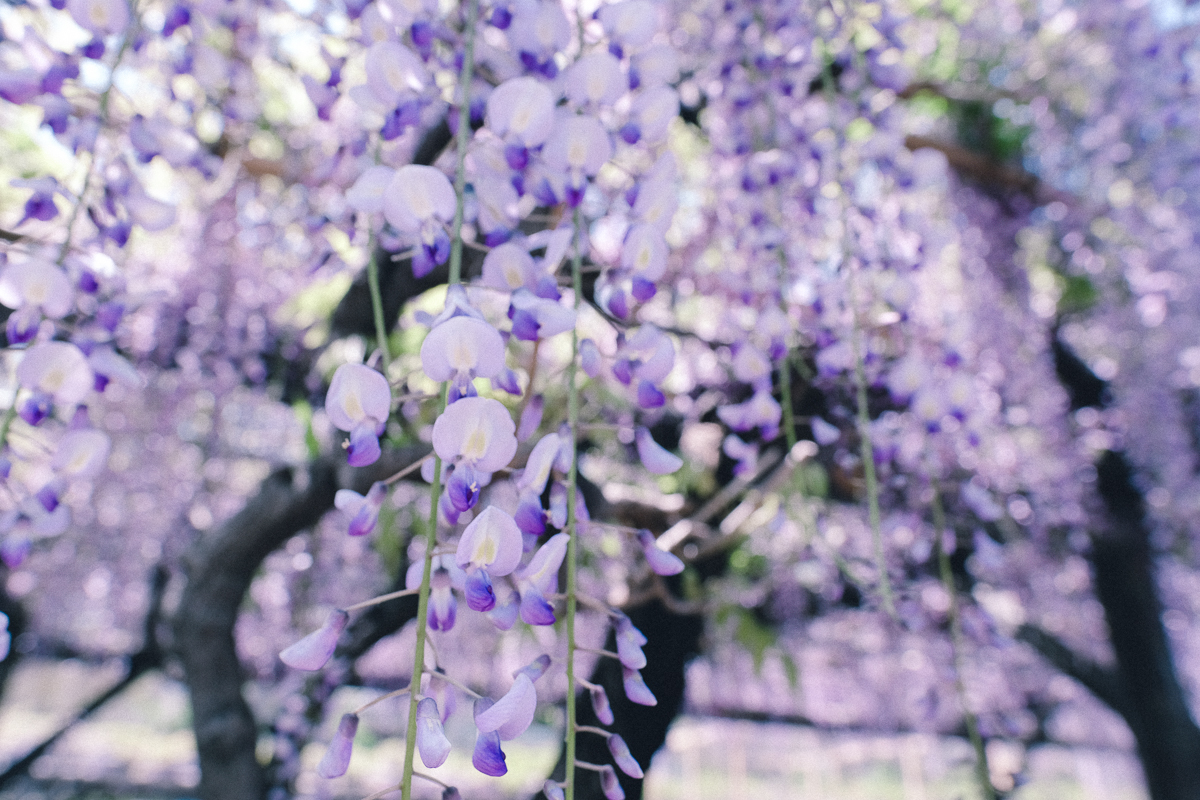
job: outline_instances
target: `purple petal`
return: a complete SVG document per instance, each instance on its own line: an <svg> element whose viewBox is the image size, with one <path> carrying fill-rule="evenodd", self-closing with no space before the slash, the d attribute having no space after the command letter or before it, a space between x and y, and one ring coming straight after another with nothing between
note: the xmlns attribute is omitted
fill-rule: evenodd
<svg viewBox="0 0 1200 800"><path fill-rule="evenodd" d="M465 591L468 607L475 611L486 612L492 609L496 603L496 599L492 585L486 569L479 568L470 572L467 577Z"/></svg>
<svg viewBox="0 0 1200 800"><path fill-rule="evenodd" d="M562 786L556 782L548 779L543 786L543 793L548 800L565 800L565 794Z"/></svg>
<svg viewBox="0 0 1200 800"><path fill-rule="evenodd" d="M683 464L683 460L669 452L656 443L646 427L638 427L636 431L636 445L639 457L646 469L653 474L661 475L670 474L678 470Z"/></svg>
<svg viewBox="0 0 1200 800"><path fill-rule="evenodd" d="M477 739L472 758L472 764L479 772L492 777L500 777L507 773L505 757L500 745L500 738L496 731L486 733L480 732Z"/></svg>
<svg viewBox="0 0 1200 800"><path fill-rule="evenodd" d="M617 733L608 738L608 746L616 764L626 774L634 778L640 779L644 777L644 772L638 763L633 757L626 742Z"/></svg>
<svg viewBox="0 0 1200 800"><path fill-rule="evenodd" d="M345 714L341 719L337 730L325 754L317 768L317 773L324 778L335 778L346 774L351 757L354 737L360 720L356 714Z"/></svg>
<svg viewBox="0 0 1200 800"><path fill-rule="evenodd" d="M640 302L646 302L656 296L657 290L655 283L639 276L633 278L632 285L632 295Z"/></svg>
<svg viewBox="0 0 1200 800"><path fill-rule="evenodd" d="M520 617L528 625L553 625L556 621L553 606L548 602L537 588L532 586L526 586L521 594Z"/></svg>
<svg viewBox="0 0 1200 800"><path fill-rule="evenodd" d="M531 397L522 412L519 426L516 434L518 441L524 441L531 437L537 430L541 423L544 409L544 399L542 395L538 394Z"/></svg>
<svg viewBox="0 0 1200 800"><path fill-rule="evenodd" d="M465 466L452 473L447 485L447 492L454 507L461 512L467 511L475 506L479 498L481 488L473 470Z"/></svg>
<svg viewBox="0 0 1200 800"><path fill-rule="evenodd" d="M582 369L589 377L594 378L599 374L601 367L601 355L595 343L590 339L583 339L579 345Z"/></svg>
<svg viewBox="0 0 1200 800"><path fill-rule="evenodd" d="M442 800L462 800L462 797L457 788L452 786L444 788L442 795Z"/></svg>
<svg viewBox="0 0 1200 800"><path fill-rule="evenodd" d="M591 700L594 712L598 720L604 725L612 725L615 720L606 692L602 686L597 685L590 689Z"/></svg>
<svg viewBox="0 0 1200 800"><path fill-rule="evenodd" d="M543 675L548 669L551 663L551 657L547 654L543 654L537 658L528 665L513 673L514 680L519 675L523 674L528 676L531 681L535 681Z"/></svg>
<svg viewBox="0 0 1200 800"><path fill-rule="evenodd" d="M651 706L657 705L657 700L645 683L639 671L623 667L623 682L627 698L632 702L642 705Z"/></svg>
<svg viewBox="0 0 1200 800"><path fill-rule="evenodd" d="M448 631L452 629L455 623L457 602L452 590L450 572L444 568L437 568L431 576L431 586L427 619L429 627L436 631Z"/></svg>
<svg viewBox="0 0 1200 800"><path fill-rule="evenodd" d="M517 599L514 594L509 594L507 600L503 603L497 602L496 606L486 614L497 629L505 631L510 630L517 619L518 613L518 604Z"/></svg>
<svg viewBox="0 0 1200 800"><path fill-rule="evenodd" d="M546 516L536 497L527 497L521 501L514 516L514 520L523 533L537 537L542 535L546 528Z"/></svg>
<svg viewBox="0 0 1200 800"><path fill-rule="evenodd" d="M640 380L638 384L637 393L637 401L640 408L649 409L662 407L665 403L665 395L660 391L651 382L644 380Z"/></svg>
<svg viewBox="0 0 1200 800"><path fill-rule="evenodd" d="M607 800L624 800L626 796L624 791L621 786L618 778L612 767L606 766L600 772L601 788Z"/></svg>
<svg viewBox="0 0 1200 800"><path fill-rule="evenodd" d="M348 449L348 464L353 467L367 466L376 462L381 454L380 444L376 431L376 424L369 420L356 425L352 431Z"/></svg>
<svg viewBox="0 0 1200 800"><path fill-rule="evenodd" d="M490 379L493 387L500 389L514 396L520 396L522 392L515 372L509 368L505 368L498 374Z"/></svg>
<svg viewBox="0 0 1200 800"><path fill-rule="evenodd" d="M451 744L444 732L436 701L430 697L425 697L418 702L417 717L416 743L425 767L434 768L441 766L446 760L451 750Z"/></svg>
<svg viewBox="0 0 1200 800"><path fill-rule="evenodd" d="M656 539L650 531L644 529L639 532L638 537L648 564L655 573L664 576L679 574L684 568L684 563L675 555L659 547Z"/></svg>
<svg viewBox="0 0 1200 800"><path fill-rule="evenodd" d="M321 669L328 661L336 649L338 639L348 623L349 615L345 610L337 609L330 613L322 627L280 652L280 659L290 667L309 671Z"/></svg>
<svg viewBox="0 0 1200 800"><path fill-rule="evenodd" d="M371 533L377 525L379 514L387 494L387 485L382 482L375 482L370 489L364 501L350 522L348 533L352 536L361 536Z"/></svg>

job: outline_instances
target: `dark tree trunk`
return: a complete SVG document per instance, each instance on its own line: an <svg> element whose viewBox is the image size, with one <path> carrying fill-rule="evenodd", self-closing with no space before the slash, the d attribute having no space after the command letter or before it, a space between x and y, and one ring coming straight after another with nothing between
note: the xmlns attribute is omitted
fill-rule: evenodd
<svg viewBox="0 0 1200 800"><path fill-rule="evenodd" d="M1131 469L1122 454L1107 452L1098 463L1098 489L1109 512L1110 529L1094 537L1092 554L1097 596L1105 610L1115 655L1120 698L1119 710L1134 734L1152 800L1200 800L1200 729L1191 715L1187 700L1177 677L1154 580L1154 568L1149 531L1145 521L1141 493L1133 486Z"/></svg>
<svg viewBox="0 0 1200 800"><path fill-rule="evenodd" d="M332 506L337 487L336 468L331 458L316 460L308 470L306 485L300 486L289 469L273 473L243 510L195 545L186 560L187 585L174 620L175 648L183 666L191 700L201 775L199 793L203 800L263 800L265 777L255 755L257 724L240 691L244 676L236 652L233 631L240 605L261 562L270 552L313 523Z"/></svg>
<svg viewBox="0 0 1200 800"><path fill-rule="evenodd" d="M1155 582L1154 558L1142 492L1136 485L1133 470L1123 453L1108 451L1098 460L1096 489L1103 503L1105 524L1093 534L1091 558L1097 597L1103 607L1116 660L1115 668L1107 668L1088 662L1042 632L1026 630L1022 636L1058 667L1078 679L1124 718L1133 733L1152 800L1200 800L1200 730L1194 720L1174 666L1170 645L1162 620L1162 608ZM1085 407L1102 407L1109 402L1107 385L1058 338L1056 330L1051 343L1057 375L1070 394L1072 411Z"/></svg>
<svg viewBox="0 0 1200 800"><path fill-rule="evenodd" d="M650 707L634 704L625 697L621 664L610 658L601 658L589 679L593 683L603 686L611 704L615 720L608 728L625 739L633 756L644 769L649 769L651 757L663 746L669 728L683 708L686 663L699 653L704 619L697 615L679 615L668 610L658 600L628 611L631 620L650 640L644 648L648 665L641 671L644 680L657 699L657 705ZM612 764L612 758L605 739L591 733L579 733L577 740L577 759L598 764ZM577 800L604 800L597 772L578 768L575 773ZM584 692L578 695L576 720L579 725L604 727L596 717L588 693ZM644 782L617 771L628 800L641 800ZM553 774L560 781L565 773L565 753L561 752ZM604 648L610 651L616 651L615 634L610 630Z"/></svg>

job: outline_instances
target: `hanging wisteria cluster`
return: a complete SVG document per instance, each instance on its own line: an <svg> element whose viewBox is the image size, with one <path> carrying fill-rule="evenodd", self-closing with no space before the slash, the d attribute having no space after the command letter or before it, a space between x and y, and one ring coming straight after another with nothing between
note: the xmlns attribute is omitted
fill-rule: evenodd
<svg viewBox="0 0 1200 800"><path fill-rule="evenodd" d="M764 563L707 582L688 570L678 595L745 625L747 607L803 595L806 607L870 631L916 674L903 698L870 703L887 724L964 729L976 747L981 791L990 796L1013 776L988 773L985 738L1034 736L1029 706L1048 697L1012 635L1029 621L1104 659L1104 622L1084 578L1030 581L1031 571L1075 574L1095 529L1096 458L1126 449L1137 466L1159 540L1190 566L1200 408L1194 243L1195 30L1156 18L1141 4L996 4L622 0L612 3L389 0L330 2L54 0L0 9L0 91L6 118L35 132L12 185L0 283L6 326L0 554L12 574L75 535L116 528L128 510L106 487L105 464L128 476L130 495L170 494L144 517L189 533L141 552L173 559L252 493L250 460L290 464L342 446L345 466L377 471L399 444L419 443L422 454L389 476L335 493L339 524L357 542L394 538L401 483L421 478L424 498L408 507L404 587L373 598L358 574L279 657L292 670L324 671L360 612L409 595L418 601L408 684L343 715L316 772L329 779L348 772L360 717L386 698L407 697L406 750L399 790L405 799L453 750L442 725L467 701L477 736L470 763L487 777L508 772L504 749L565 686L564 774L543 786L546 798L575 797L578 769L595 771L609 800L644 771L619 733L606 691L579 671L598 657L619 662L628 701L652 707L643 636L624 607L635 587L680 604L665 580L705 553L733 551L729 564ZM531 628L546 650L487 695L451 657L469 614L505 636ZM659 530L591 518L583 486L614 475L652 487L638 497L687 496ZM1068 344L1107 386L1102 401L1078 403L1055 371ZM371 300L367 326L340 324L333 307L360 287ZM386 308L397 272L427 293L404 309ZM613 763L577 759L578 737L603 737ZM982 156L952 142L970 137L979 107L991 150ZM856 676L862 694L895 692L892 672ZM612 631L615 652L584 645L583 623ZM576 703L585 694L603 727L579 724ZM698 518L720 474L726 505ZM832 699L804 710L817 721L843 713ZM144 467L144 450L169 453L161 476ZM805 635L835 651L846 643L812 626ZM1024 161L996 149L1004 135L1020 139ZM9 651L8 617L0 613L0 660Z"/></svg>

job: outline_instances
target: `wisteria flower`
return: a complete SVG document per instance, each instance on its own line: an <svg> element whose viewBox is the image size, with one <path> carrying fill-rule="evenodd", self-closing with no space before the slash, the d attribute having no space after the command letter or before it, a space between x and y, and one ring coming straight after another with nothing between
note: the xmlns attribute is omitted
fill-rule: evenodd
<svg viewBox="0 0 1200 800"><path fill-rule="evenodd" d="M417 720L416 743L423 763L429 768L439 767L446 761L452 748L451 744L445 734L436 701L431 697L424 697L419 701L417 709Z"/></svg>
<svg viewBox="0 0 1200 800"><path fill-rule="evenodd" d="M453 590L465 591L466 575L457 565L453 557L447 554L433 556L427 623L431 629L437 631L450 631L456 622L457 601ZM406 574L406 589L417 589L421 586L424 566L422 560L416 560L410 566Z"/></svg>
<svg viewBox="0 0 1200 800"><path fill-rule="evenodd" d="M445 263L449 255L450 241L444 226L454 218L458 201L455 192L448 178L439 170L433 167L409 164L398 169L383 193L382 206L385 218L394 228L417 239L421 250L413 256L413 272L416 277L422 277L432 271L436 265Z"/></svg>
<svg viewBox="0 0 1200 800"><path fill-rule="evenodd" d="M60 319L72 310L73 292L70 281L62 270L53 264L39 261L25 261L7 265L0 275L0 304L13 309L31 308L40 310L47 318Z"/></svg>
<svg viewBox="0 0 1200 800"><path fill-rule="evenodd" d="M566 200L572 208L581 201L587 178L594 176L612 155L612 145L608 135L601 123L595 117L570 115L562 117L542 149L545 164L550 170L566 176Z"/></svg>
<svg viewBox="0 0 1200 800"><path fill-rule="evenodd" d="M92 477L102 470L107 462L112 442L106 433L92 429L70 431L64 435L57 445L51 465L55 472L67 478L85 478Z"/></svg>
<svg viewBox="0 0 1200 800"><path fill-rule="evenodd" d="M518 585L521 596L520 615L523 621L531 625L552 625L556 619L553 608L544 597L557 589L557 573L566 554L570 536L565 533L559 533L549 539L535 554L526 567L518 576Z"/></svg>
<svg viewBox="0 0 1200 800"><path fill-rule="evenodd" d="M576 317L574 309L562 305L554 300L540 298L524 289L517 289L512 296L510 310L513 336L522 341L534 341L547 338L571 330L575 327Z"/></svg>
<svg viewBox="0 0 1200 800"><path fill-rule="evenodd" d="M337 491L335 495L335 507L351 517L348 533L352 536L361 536L371 533L377 525L379 515L387 495L387 485L382 482L374 482L366 496L347 489Z"/></svg>
<svg viewBox="0 0 1200 800"><path fill-rule="evenodd" d="M64 405L77 405L92 391L94 380L93 373L82 351L74 344L57 341L50 341L34 345L26 351L16 370L17 379L22 386L36 393L49 397L53 402Z"/></svg>
<svg viewBox="0 0 1200 800"><path fill-rule="evenodd" d="M518 565L523 552L521 532L512 517L495 506L489 506L468 525L460 539L456 555L456 561L459 567L467 571L466 592L468 606L477 611L489 611L495 604L495 597L491 585L490 576L502 577L514 571Z"/></svg>
<svg viewBox="0 0 1200 800"><path fill-rule="evenodd" d="M486 106L486 126L501 137L519 146L520 150L536 148L546 141L555 123L555 97L546 84L532 77L519 77L508 80L501 84L489 95ZM514 166L510 164L515 169L522 169L524 165Z"/></svg>
<svg viewBox="0 0 1200 800"><path fill-rule="evenodd" d="M349 465L357 467L366 466L377 461L381 453L378 436L383 433L390 412L391 394L386 378L378 372L364 365L351 363L339 366L334 375L327 394L325 408L331 422L336 428L351 433L348 454Z"/></svg>
<svg viewBox="0 0 1200 800"><path fill-rule="evenodd" d="M656 574L666 576L678 574L684 570L685 565L677 556L661 548L651 531L643 529L637 534L648 564Z"/></svg>
<svg viewBox="0 0 1200 800"><path fill-rule="evenodd" d="M571 102L581 107L590 105L609 106L624 94L629 85L621 69L620 62L611 54L605 51L595 51L580 58L568 69L564 76L564 82L567 95Z"/></svg>

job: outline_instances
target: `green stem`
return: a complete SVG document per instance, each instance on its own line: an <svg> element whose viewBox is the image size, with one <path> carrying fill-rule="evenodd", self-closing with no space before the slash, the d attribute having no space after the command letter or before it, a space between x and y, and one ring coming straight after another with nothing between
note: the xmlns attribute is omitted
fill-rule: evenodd
<svg viewBox="0 0 1200 800"><path fill-rule="evenodd" d="M427 620L433 557L437 546L438 509L441 491L441 458L434 455L434 477L431 489L431 502L421 583L418 600L416 641L414 651L413 678L411 684L414 688L410 703L406 731L405 757L401 784L402 800L410 800L412 793L412 783L416 741L417 702L420 696L420 681L424 670L426 641L428 625ZM469 102L469 90L474 68L474 38L479 0L470 0L467 5L463 66L460 76L460 115L456 140L457 160L455 183L456 209L451 234L451 250L449 268L449 285L461 284L462 239L465 199L465 157L470 135ZM448 406L449 383L443 385L439 415Z"/></svg>
<svg viewBox="0 0 1200 800"><path fill-rule="evenodd" d="M897 617L882 538L878 480L875 468L873 445L870 430L870 420L867 389L856 295L855 267L848 264L853 325L851 342L854 365L854 375L856 387L857 425L860 441L860 457L863 464L864 478L876 565L879 573L879 587L885 611L893 618Z"/></svg>
<svg viewBox="0 0 1200 800"><path fill-rule="evenodd" d="M390 355L388 341L387 326L384 318L377 260L375 256L375 245L373 237L368 245L371 249L371 254L367 267L368 284L370 292L377 343L381 356L382 373L387 376L389 371L390 363Z"/></svg>
<svg viewBox="0 0 1200 800"><path fill-rule="evenodd" d="M140 18L137 3L132 3L130 10L131 24L124 37L112 65L107 86L100 96L97 117L99 130L103 129L108 119L110 98L114 85L117 68L136 35ZM97 161L96 154L93 150L81 190L66 221L66 234L55 263L62 266L69 251L73 228L84 202L92 181Z"/></svg>
<svg viewBox="0 0 1200 800"><path fill-rule="evenodd" d="M568 476L567 495L567 531L569 538L566 562L566 618L565 623L567 639L566 674L567 689L566 696L565 757L564 790L565 800L574 800L577 725L575 669L576 633L578 537L576 522L576 503L578 468L577 438L579 411L579 402L577 381L578 327L572 329L572 353L568 368L568 422L570 430L572 454ZM582 296L582 262L583 256L582 215L577 207L574 212L575 250L571 264L575 310L578 314Z"/></svg>
<svg viewBox="0 0 1200 800"><path fill-rule="evenodd" d="M945 529L945 517L936 482L932 485L933 495L931 505L940 578L949 596L949 618L956 691L963 709L965 727L976 757L975 769L977 781L985 800L997 800L998 795L990 780L990 773L985 746L979 730L977 718L970 708L963 676L963 636L957 591L949 556L943 545L943 537Z"/></svg>
<svg viewBox="0 0 1200 800"><path fill-rule="evenodd" d="M404 763L401 784L402 800L410 800L416 741L417 709L425 663L425 648L428 625L427 621L433 558L437 543L438 509L441 491L440 475L442 463L440 457L434 456L434 475L431 491L431 507L429 516L421 586L418 596L417 622L413 672L410 682L411 695L408 713ZM448 394L448 386L444 391Z"/></svg>
<svg viewBox="0 0 1200 800"><path fill-rule="evenodd" d="M449 283L453 285L461 283L461 276L463 244L461 234L465 210L465 191L466 185L465 158L471 135L469 94L474 68L474 36L478 13L478 0L471 0L467 4L467 14L463 60L459 81L459 122L456 134L457 157L455 179L456 207L453 225L454 235L452 239L449 263Z"/></svg>
<svg viewBox="0 0 1200 800"><path fill-rule="evenodd" d="M789 348L785 354L779 365L782 409L785 440L790 453L797 443L791 388L790 365L791 353ZM780 305L786 315L787 307L783 292L786 285L787 269L787 258L785 250L781 247L777 250L780 264Z"/></svg>

